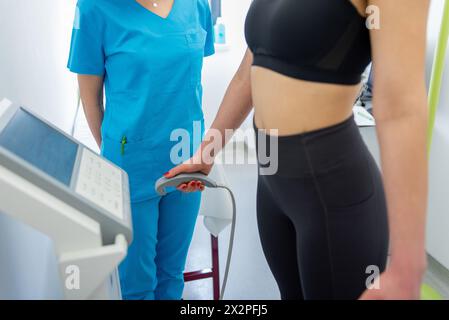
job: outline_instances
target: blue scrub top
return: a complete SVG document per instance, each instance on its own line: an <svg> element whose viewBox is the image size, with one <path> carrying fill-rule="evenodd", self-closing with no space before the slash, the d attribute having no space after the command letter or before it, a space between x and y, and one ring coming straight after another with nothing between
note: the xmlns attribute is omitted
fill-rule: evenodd
<svg viewBox="0 0 449 320"><path fill-rule="evenodd" d="M204 130L202 99L201 72L203 64L203 57L214 54L214 36L211 15L208 0L174 0L173 8L167 18L162 18L148 10L134 0L79 0L77 5L68 66L71 71L79 74L104 76L106 99L105 113L102 128L102 154L110 160L125 169L129 176L131 188L131 197L133 201L144 200L155 196L154 181L176 164L170 156L172 148L179 141L173 141L172 132L176 129L183 129L190 134L190 152L181 154L182 159L188 159L201 140L192 135L199 123L201 134Z"/></svg>

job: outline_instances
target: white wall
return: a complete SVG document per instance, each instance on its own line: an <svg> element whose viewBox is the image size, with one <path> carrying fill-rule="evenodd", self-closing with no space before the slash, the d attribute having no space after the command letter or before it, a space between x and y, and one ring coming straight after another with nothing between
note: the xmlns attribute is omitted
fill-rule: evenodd
<svg viewBox="0 0 449 320"><path fill-rule="evenodd" d="M75 112L76 90L74 77L66 70L70 36L75 5L75 0L0 0L0 97L6 97L15 102L28 106L66 131L70 131Z"/></svg>
<svg viewBox="0 0 449 320"><path fill-rule="evenodd" d="M0 98L6 97L15 102L28 106L64 130L70 132L75 112L76 93L75 78L66 70L66 66L75 0L0 0ZM61 293L53 244L48 238L32 229L0 213L0 299L36 299L61 298Z"/></svg>
<svg viewBox="0 0 449 320"><path fill-rule="evenodd" d="M216 114L227 87L238 67L244 55L247 46L244 35L244 22L251 0L223 0L222 3L223 8L222 15L227 28L227 34L228 50L222 51L217 45L217 53L213 56L205 59L203 76L204 96L203 105L205 116L206 126L210 125Z"/></svg>
<svg viewBox="0 0 449 320"><path fill-rule="evenodd" d="M446 58L446 64L440 102L437 116L430 162L430 190L428 220L427 233L427 248L429 253L449 270L449 162L449 49ZM434 51L441 21L441 14L443 7L443 1L437 0L433 0L429 25L429 43L427 63L428 67L428 77L430 78L431 67L434 55Z"/></svg>

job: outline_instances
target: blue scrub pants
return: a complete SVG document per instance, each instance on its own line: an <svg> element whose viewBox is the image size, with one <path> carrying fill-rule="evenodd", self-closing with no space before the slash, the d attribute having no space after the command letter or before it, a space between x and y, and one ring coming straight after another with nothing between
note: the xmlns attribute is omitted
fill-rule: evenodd
<svg viewBox="0 0 449 320"><path fill-rule="evenodd" d="M134 240L129 248L127 257L119 267L120 279L123 299L128 300L181 300L184 287L183 273L189 248L193 234L201 199L201 192L185 194L179 191L174 191L162 197L157 197L144 201L131 203L134 233Z"/></svg>

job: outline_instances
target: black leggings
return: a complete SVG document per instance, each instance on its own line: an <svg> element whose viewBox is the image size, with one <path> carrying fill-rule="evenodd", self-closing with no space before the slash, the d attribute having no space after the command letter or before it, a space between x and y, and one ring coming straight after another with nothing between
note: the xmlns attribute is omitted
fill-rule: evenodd
<svg viewBox="0 0 449 320"><path fill-rule="evenodd" d="M259 172L257 204L258 227L265 256L279 287L282 299L357 299L364 292L368 278L376 268L381 272L385 269L388 251L388 232L387 211L381 176L376 164L362 139L357 126L352 117L338 125L299 135L278 137L278 171L271 175L262 175L259 156ZM262 150L260 143L268 143L270 136L260 132L257 136L258 155Z"/></svg>

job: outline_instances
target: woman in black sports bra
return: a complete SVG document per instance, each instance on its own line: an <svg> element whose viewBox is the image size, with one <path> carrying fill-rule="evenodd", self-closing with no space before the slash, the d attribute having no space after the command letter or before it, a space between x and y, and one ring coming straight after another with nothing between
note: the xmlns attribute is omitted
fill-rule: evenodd
<svg viewBox="0 0 449 320"><path fill-rule="evenodd" d="M238 128L254 106L255 110L254 127L260 129L256 136L258 148L273 137L278 137L277 171L268 174L264 163L259 164L257 211L260 236L265 255L284 299L417 299L426 263L424 236L427 195L427 164L426 145L427 105L424 70L428 0L254 0L248 13L245 30L249 49L227 91L212 128L224 134L224 130ZM373 101L382 161L382 175L362 139L352 116L352 105L360 88L361 74L372 59L374 67L375 90ZM167 178L183 172L210 172L211 166L203 150L210 150L211 144L220 149L227 141L215 138L212 129L193 160L171 170ZM182 187L188 191L198 190L194 183ZM366 25L365 8L371 23ZM387 266L388 248L392 255ZM377 27L369 31L367 25Z"/></svg>

